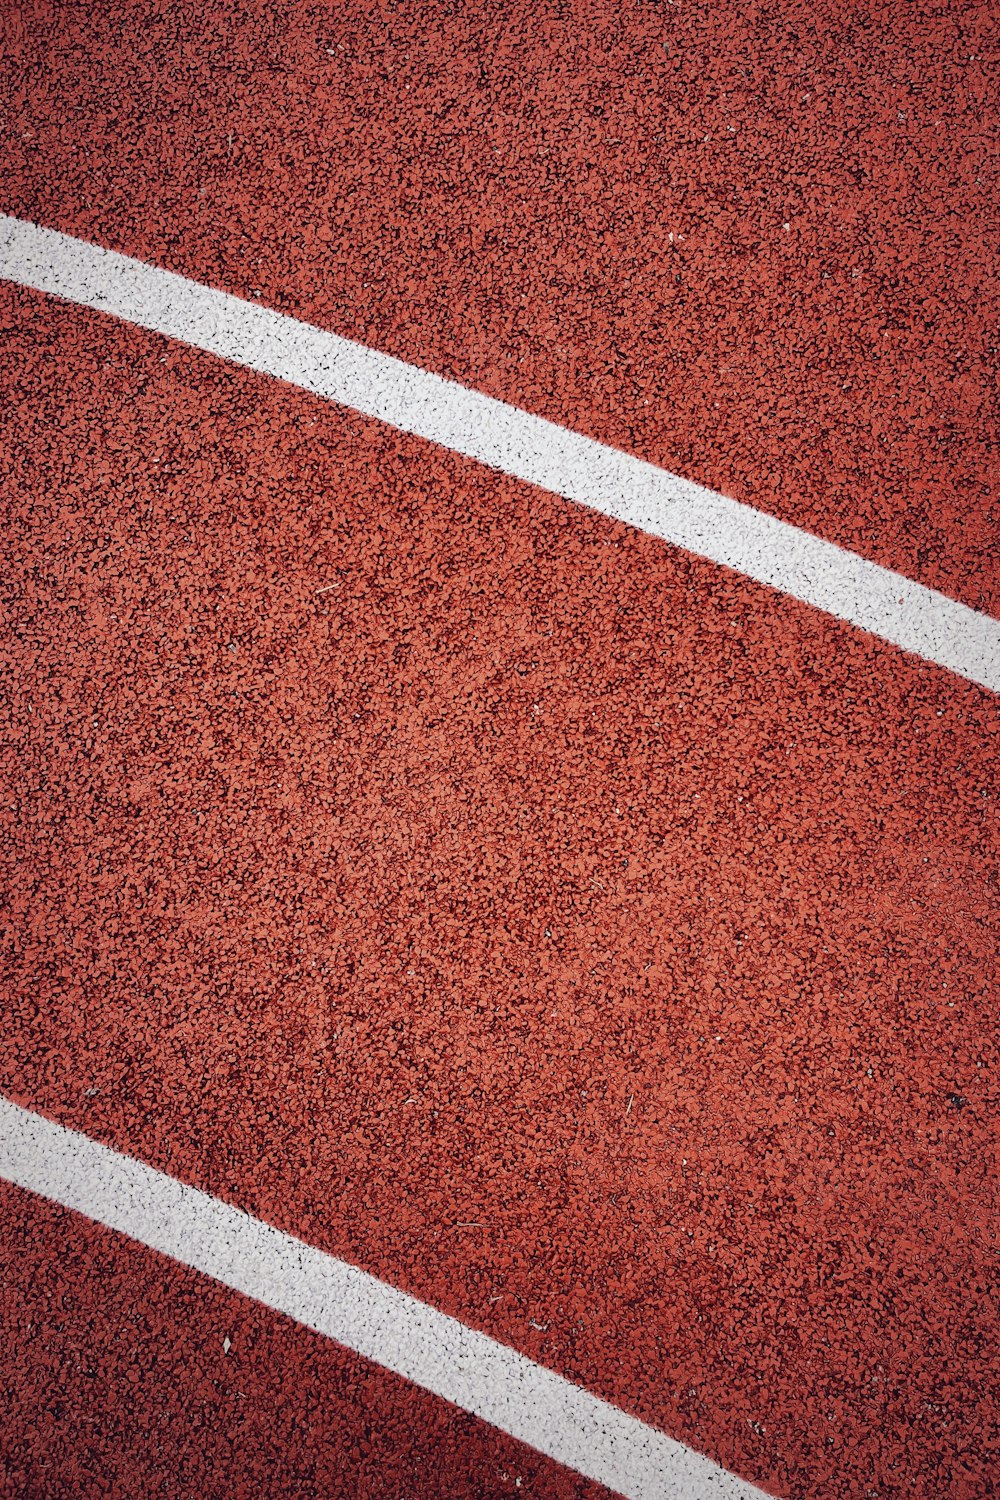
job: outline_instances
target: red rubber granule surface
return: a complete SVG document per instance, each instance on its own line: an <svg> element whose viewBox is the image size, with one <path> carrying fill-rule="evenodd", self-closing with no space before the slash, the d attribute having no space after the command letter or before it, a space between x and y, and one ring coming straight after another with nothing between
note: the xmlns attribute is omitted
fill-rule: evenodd
<svg viewBox="0 0 1000 1500"><path fill-rule="evenodd" d="M996 1450L995 1178L990 1175L996 1048L989 1007L996 919L995 702L987 693L827 617L610 521L278 384L74 307L2 287L2 375L12 440L4 460L0 571L5 591L2 851L7 911L0 1086L17 1099L239 1205L435 1303L783 1495L985 1495ZM121 1317L88 1275L74 1291L77 1324ZM221 1294L164 1267L174 1306ZM200 1469L200 1439L177 1430L162 1451ZM45 1386L40 1352L15 1352L13 1377ZM67 1275L78 1246L110 1243L74 1223ZM317 1342L279 1329L285 1359ZM286 1444L287 1413L258 1442Z"/></svg>
<svg viewBox="0 0 1000 1500"><path fill-rule="evenodd" d="M0 1245L0 1327L6 1347L22 1349L17 1382L4 1382L0 1395L4 1440L0 1493L11 1496L112 1495L228 1497L339 1495L398 1500L428 1496L480 1497L535 1496L550 1500L597 1500L608 1494L467 1415L220 1286L78 1218L0 1182L4 1238Z"/></svg>
<svg viewBox="0 0 1000 1500"><path fill-rule="evenodd" d="M987 5L878 3L709 6L661 2L620 6L353 4L335 7L148 4L43 8L9 25L5 208L279 307L592 434L781 516L987 611L999 613L995 493L996 361L988 338L996 307L997 185L989 103L993 63Z"/></svg>

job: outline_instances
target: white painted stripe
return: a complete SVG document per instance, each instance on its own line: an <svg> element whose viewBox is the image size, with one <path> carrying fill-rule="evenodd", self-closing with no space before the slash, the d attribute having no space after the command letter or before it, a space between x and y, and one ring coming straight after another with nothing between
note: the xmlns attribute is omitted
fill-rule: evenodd
<svg viewBox="0 0 1000 1500"><path fill-rule="evenodd" d="M97 309L282 380L468 456L488 466L600 511L818 608L988 688L1000 693L1000 622L827 541L625 453L349 340L139 261L27 222L0 215L0 277Z"/></svg>
<svg viewBox="0 0 1000 1500"><path fill-rule="evenodd" d="M286 1315L483 1420L561 1464L634 1500L760 1500L764 1493L681 1444L496 1341L366 1273L169 1176L0 1097L0 1177L73 1210Z"/></svg>

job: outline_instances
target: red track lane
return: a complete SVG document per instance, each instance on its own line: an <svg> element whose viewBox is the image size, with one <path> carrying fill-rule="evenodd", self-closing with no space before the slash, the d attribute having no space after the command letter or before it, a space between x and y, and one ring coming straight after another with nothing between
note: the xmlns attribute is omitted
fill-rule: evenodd
<svg viewBox="0 0 1000 1500"><path fill-rule="evenodd" d="M0 1496L199 1496L355 1496L362 1500L496 1500L505 1495L553 1500L598 1500L608 1492L562 1469L475 1419L344 1352L328 1341L189 1271L40 1200L0 1182L0 1269L4 1284L0 1324L5 1349L16 1349L16 1379L0 1387Z"/></svg>
<svg viewBox="0 0 1000 1500"><path fill-rule="evenodd" d="M989 612L1000 613L996 511L991 506L997 372L988 337L996 302L996 174L989 149L987 5L797 4L449 7L450 15L416 3L375 6L364 0L327 15L305 6L173 5L60 8L13 29L6 67L10 91L3 208L274 305L631 450L803 526Z"/></svg>
<svg viewBox="0 0 1000 1500"><path fill-rule="evenodd" d="M6 925L0 1091L243 1207L422 1296L784 1495L981 1496L997 1444L989 1119L997 1050L987 1002L996 912L996 825L986 783L995 757L995 702L985 692L834 621L609 521L298 392L88 312L3 287L0 348L12 439L2 479L3 679L14 687L1 732Z"/></svg>

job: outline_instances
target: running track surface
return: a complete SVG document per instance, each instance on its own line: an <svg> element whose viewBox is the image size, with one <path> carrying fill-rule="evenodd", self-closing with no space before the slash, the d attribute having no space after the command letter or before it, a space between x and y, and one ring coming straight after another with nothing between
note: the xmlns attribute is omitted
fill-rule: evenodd
<svg viewBox="0 0 1000 1500"><path fill-rule="evenodd" d="M4 941L0 1092L242 1209L450 1313L780 1496L987 1495L997 1456L995 1110L996 698L982 688L690 554L391 428L90 310L0 284L3 398ZM958 7L725 11L650 5L594 10L271 9L267 23L239 10L48 10L11 27L2 209L281 309L645 457L814 532L992 615L1000 608L989 498L991 296L983 12ZM300 1326L20 1188L3 1186L4 1481L11 1493L599 1494L597 1487Z"/></svg>

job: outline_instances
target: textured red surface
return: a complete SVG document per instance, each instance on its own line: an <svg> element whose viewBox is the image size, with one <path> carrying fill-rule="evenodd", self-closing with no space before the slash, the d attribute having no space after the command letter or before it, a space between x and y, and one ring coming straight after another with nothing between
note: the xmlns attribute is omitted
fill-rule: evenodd
<svg viewBox="0 0 1000 1500"><path fill-rule="evenodd" d="M996 914L996 830L988 784L995 755L995 702L984 692L808 609L474 464L158 338L6 286L0 289L3 382L10 413L0 564L8 610L1 672L14 685L3 726L6 1019L0 1044L0 1086L16 1098L237 1203L453 1312L785 1495L984 1495L996 1442L995 1190L989 1168L996 1048L987 1001Z"/></svg>
<svg viewBox="0 0 1000 1500"><path fill-rule="evenodd" d="M144 4L40 8L12 27L6 66L11 92L3 194L6 208L280 307L591 433L782 516L990 612L999 613L995 492L996 363L988 338L996 303L996 170L990 156L988 5L950 4L526 5L433 7L362 2L335 7Z"/></svg>
<svg viewBox="0 0 1000 1500"><path fill-rule="evenodd" d="M497 1500L506 1495L551 1500L598 1500L609 1493L571 1474L467 1415L198 1275L0 1182L1 1334L5 1348L19 1349L18 1381L0 1384L0 1495L14 1497L121 1495L162 1497L357 1496L361 1500Z"/></svg>

